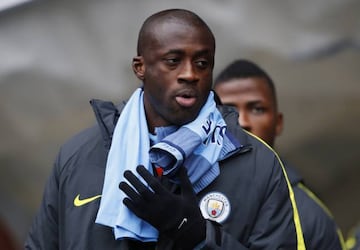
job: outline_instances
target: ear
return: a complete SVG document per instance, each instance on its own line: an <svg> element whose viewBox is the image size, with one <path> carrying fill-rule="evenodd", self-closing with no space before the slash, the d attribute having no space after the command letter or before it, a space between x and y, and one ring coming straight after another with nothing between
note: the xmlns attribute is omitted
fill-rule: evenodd
<svg viewBox="0 0 360 250"><path fill-rule="evenodd" d="M283 119L283 114L280 112L277 113L276 129L276 136L282 135L281 134L283 130L283 123L284 123L283 121L284 117Z"/></svg>
<svg viewBox="0 0 360 250"><path fill-rule="evenodd" d="M134 56L132 63L132 67L134 72L137 77L138 78L143 81L144 80L145 66L144 61L142 56L136 56L135 58Z"/></svg>

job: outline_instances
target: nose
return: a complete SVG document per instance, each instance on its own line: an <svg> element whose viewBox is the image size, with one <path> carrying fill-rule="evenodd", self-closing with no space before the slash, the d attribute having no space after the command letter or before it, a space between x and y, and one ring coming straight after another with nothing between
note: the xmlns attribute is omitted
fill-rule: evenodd
<svg viewBox="0 0 360 250"><path fill-rule="evenodd" d="M185 61L183 64L183 65L180 70L178 77L178 82L181 83L195 83L199 80L197 74L195 66L191 61Z"/></svg>
<svg viewBox="0 0 360 250"><path fill-rule="evenodd" d="M241 127L246 130L251 132L251 126L248 115L246 112L243 112L239 111L239 116L238 120Z"/></svg>

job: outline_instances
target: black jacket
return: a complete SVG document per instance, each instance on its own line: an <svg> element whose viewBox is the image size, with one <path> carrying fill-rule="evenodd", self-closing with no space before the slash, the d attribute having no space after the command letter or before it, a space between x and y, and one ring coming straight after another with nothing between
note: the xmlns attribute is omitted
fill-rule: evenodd
<svg viewBox="0 0 360 250"><path fill-rule="evenodd" d="M293 189L303 232L306 248L312 250L331 250L329 249L337 250L346 249L344 243L343 236L341 232L328 209L314 193L305 185L302 177L287 163L285 163L286 170Z"/></svg>
<svg viewBox="0 0 360 250"><path fill-rule="evenodd" d="M228 129L243 146L232 155L220 163L220 175L207 187L198 194L199 201L213 192L219 192L228 199L230 205L229 216L220 224L207 222L207 233L203 249L304 249L301 229L296 208L289 195L292 191L284 170L276 154L261 142L242 130L237 121L237 115L232 108L218 106L228 126ZM98 124L82 132L71 139L62 147L58 155L51 175L48 180L40 209L34 220L25 244L25 249L125 249L155 249L155 243L145 243L128 240L115 240L114 235L111 228L94 223L100 203L100 197L103 185L107 155L111 144L112 134L123 105L117 108L111 103L93 100L92 105L97 118ZM79 194L83 204L74 201ZM83 202L90 197L94 199Z"/></svg>

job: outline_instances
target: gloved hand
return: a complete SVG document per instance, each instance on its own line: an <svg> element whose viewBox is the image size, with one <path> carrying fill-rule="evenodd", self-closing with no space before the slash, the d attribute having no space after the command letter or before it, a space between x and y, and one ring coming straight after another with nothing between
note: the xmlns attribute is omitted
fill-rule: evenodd
<svg viewBox="0 0 360 250"><path fill-rule="evenodd" d="M146 221L158 230L161 238L164 234L168 238L174 241L176 247L182 249L192 249L203 240L205 239L206 229L206 223L198 206L198 202L190 181L185 167L180 167L178 171L178 175L180 182L180 193L176 194L169 191L162 185L158 178L154 176L144 168L144 166L138 165L137 171L151 188L146 187L132 172L128 170L124 172L124 176L131 184L134 188L125 182L120 182L119 187L128 197L124 198L123 203L136 215L140 218Z"/></svg>

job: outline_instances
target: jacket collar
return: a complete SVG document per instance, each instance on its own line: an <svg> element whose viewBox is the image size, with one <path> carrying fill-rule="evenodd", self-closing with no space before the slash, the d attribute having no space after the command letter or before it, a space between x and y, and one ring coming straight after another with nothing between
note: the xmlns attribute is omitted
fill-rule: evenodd
<svg viewBox="0 0 360 250"><path fill-rule="evenodd" d="M247 134L241 127L238 122L238 113L234 107L223 105L218 105L217 107L218 109L221 113L227 125L227 130L239 141L242 146L240 147L231 154L226 157L227 158L235 154L239 154L247 152L252 150L252 146L249 141L248 138L249 138Z"/></svg>
<svg viewBox="0 0 360 250"><path fill-rule="evenodd" d="M116 107L112 102L108 101L104 101L96 99L91 99L90 103L92 107L101 133L104 140L105 148L109 150L110 149L113 133L118 119L120 115L121 111L125 105L125 101Z"/></svg>

